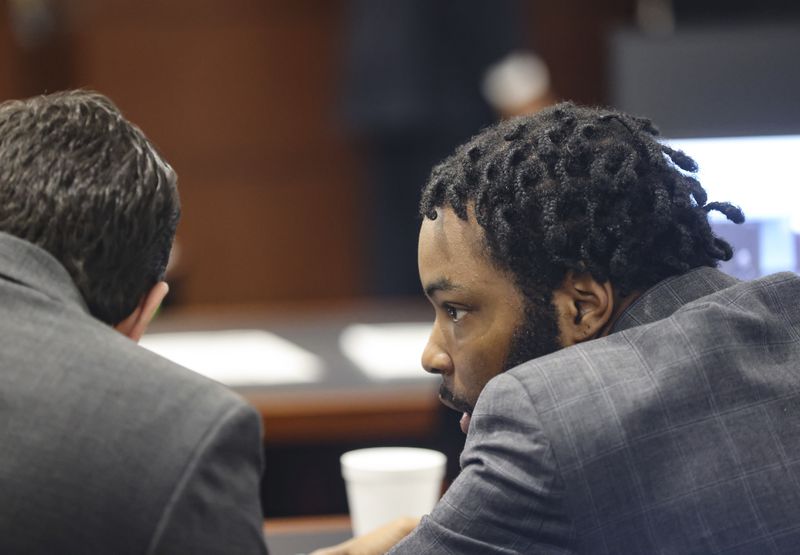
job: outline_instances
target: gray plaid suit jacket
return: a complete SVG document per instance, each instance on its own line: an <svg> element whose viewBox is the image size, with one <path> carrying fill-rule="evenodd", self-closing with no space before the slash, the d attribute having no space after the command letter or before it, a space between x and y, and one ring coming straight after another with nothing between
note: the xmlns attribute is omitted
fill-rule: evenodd
<svg viewBox="0 0 800 555"><path fill-rule="evenodd" d="M749 554L800 553L800 276L786 272L751 282L739 282L713 269L703 268L664 281L640 297L618 321L613 334L526 363L492 380L479 397L461 460L462 471L432 513L390 553L510 554L515 553L599 553L603 554L708 553Z"/></svg>
<svg viewBox="0 0 800 555"><path fill-rule="evenodd" d="M261 463L260 419L253 409L226 388L156 356L89 315L83 299L64 268L44 250L0 232L0 488L0 554L48 555L53 554L265 554L259 494Z"/></svg>

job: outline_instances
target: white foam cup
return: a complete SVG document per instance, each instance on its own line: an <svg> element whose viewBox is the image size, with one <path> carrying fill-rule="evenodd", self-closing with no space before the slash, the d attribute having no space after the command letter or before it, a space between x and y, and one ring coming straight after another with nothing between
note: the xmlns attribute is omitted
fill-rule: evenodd
<svg viewBox="0 0 800 555"><path fill-rule="evenodd" d="M385 447L355 450L343 454L340 459L354 534L359 535L367 532L396 518L405 516L420 517L430 512L439 499L445 472L446 456L438 451L418 448L396 447Z"/></svg>

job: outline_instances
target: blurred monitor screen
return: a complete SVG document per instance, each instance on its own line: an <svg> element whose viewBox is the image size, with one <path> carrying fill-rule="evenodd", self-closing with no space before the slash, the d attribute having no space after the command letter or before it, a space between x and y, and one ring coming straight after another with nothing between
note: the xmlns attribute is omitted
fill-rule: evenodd
<svg viewBox="0 0 800 555"><path fill-rule="evenodd" d="M708 194L709 201L727 201L739 206L743 210L746 220L744 224L738 225L728 222L724 216L716 212L711 212L711 220L714 231L734 246L734 258L719 265L723 271L742 279L749 279L784 270L800 272L800 135L715 138L670 139L663 141L674 148L682 150L696 161L699 167L697 177Z"/></svg>

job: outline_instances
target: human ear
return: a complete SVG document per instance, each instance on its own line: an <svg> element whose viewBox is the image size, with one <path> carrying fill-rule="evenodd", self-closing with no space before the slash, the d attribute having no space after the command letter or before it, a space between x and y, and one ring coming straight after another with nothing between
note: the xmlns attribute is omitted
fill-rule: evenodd
<svg viewBox="0 0 800 555"><path fill-rule="evenodd" d="M560 340L564 347L599 337L601 335L614 314L614 296L612 284L608 281L601 283L594 279L590 273L569 271L560 287L554 291L553 301L558 311L559 319Z"/></svg>
<svg viewBox="0 0 800 555"><path fill-rule="evenodd" d="M125 335L134 341L138 342L144 334L155 313L168 292L169 288L166 282L162 281L157 283L144 295L134 311L121 322L114 326L116 330Z"/></svg>

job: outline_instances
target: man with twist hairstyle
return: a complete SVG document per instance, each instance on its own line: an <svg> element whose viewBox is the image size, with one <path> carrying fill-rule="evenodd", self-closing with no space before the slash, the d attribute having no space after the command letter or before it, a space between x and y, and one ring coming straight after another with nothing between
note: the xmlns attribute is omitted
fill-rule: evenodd
<svg viewBox="0 0 800 555"><path fill-rule="evenodd" d="M440 397L445 404L462 413L461 426L467 437L461 460L462 471L435 508L390 554L511 554L796 553L800 540L800 277L787 272L743 283L715 269L718 261L731 259L732 248L712 232L707 213L717 210L736 223L743 221L742 211L728 203L708 202L691 158L660 143L649 121L611 110L585 108L565 103L531 116L502 122L480 133L434 169L422 195L418 261L421 283L435 311L435 323L421 362L427 371L441 376ZM381 553L407 530L407 520L321 553Z"/></svg>

